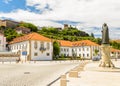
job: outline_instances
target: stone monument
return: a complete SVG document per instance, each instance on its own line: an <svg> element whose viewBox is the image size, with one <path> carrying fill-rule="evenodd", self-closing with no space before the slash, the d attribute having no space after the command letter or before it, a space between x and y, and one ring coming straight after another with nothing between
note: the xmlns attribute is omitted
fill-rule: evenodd
<svg viewBox="0 0 120 86"><path fill-rule="evenodd" d="M109 31L108 27L106 23L104 23L102 27L102 39L101 50L101 54L102 54L100 63L99 67L115 67L110 58L110 50L109 37Z"/></svg>

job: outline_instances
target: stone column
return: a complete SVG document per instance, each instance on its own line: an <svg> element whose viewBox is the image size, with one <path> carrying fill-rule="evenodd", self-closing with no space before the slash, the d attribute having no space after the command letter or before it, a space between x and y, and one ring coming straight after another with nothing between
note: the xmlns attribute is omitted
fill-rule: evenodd
<svg viewBox="0 0 120 86"><path fill-rule="evenodd" d="M110 53L110 45L108 44L102 44L101 47L101 54L102 54L100 63L99 67L115 67L111 60Z"/></svg>

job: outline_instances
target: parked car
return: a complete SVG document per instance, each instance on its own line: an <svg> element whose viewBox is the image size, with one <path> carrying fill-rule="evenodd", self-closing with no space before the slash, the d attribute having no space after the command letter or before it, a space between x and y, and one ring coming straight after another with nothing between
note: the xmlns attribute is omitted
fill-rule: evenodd
<svg viewBox="0 0 120 86"><path fill-rule="evenodd" d="M92 61L98 61L102 58L99 56L94 56L92 59Z"/></svg>

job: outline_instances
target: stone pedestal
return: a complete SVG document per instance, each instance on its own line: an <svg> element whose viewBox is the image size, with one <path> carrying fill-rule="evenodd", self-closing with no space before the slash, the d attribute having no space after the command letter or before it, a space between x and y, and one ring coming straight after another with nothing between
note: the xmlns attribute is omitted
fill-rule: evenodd
<svg viewBox="0 0 120 86"><path fill-rule="evenodd" d="M102 44L101 47L101 53L102 57L101 55L101 61L99 67L115 67L111 60L110 55L110 45L108 44Z"/></svg>

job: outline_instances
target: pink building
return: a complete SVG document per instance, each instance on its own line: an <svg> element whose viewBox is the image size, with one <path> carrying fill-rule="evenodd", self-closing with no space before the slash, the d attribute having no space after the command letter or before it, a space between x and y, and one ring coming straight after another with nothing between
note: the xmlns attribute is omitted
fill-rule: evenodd
<svg viewBox="0 0 120 86"><path fill-rule="evenodd" d="M6 49L6 38L3 33L0 32L0 51L5 51Z"/></svg>

